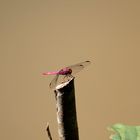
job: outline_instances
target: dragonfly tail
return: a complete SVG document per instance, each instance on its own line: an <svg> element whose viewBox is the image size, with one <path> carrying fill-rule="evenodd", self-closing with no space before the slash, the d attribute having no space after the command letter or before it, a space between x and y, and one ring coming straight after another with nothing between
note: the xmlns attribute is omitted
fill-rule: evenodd
<svg viewBox="0 0 140 140"><path fill-rule="evenodd" d="M54 75L58 74L58 71L54 71L56 72L45 72L41 74L43 75Z"/></svg>

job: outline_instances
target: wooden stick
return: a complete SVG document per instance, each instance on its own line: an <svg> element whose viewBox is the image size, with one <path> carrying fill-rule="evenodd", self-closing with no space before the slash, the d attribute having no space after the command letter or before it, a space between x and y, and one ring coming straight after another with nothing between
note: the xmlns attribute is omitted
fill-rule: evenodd
<svg viewBox="0 0 140 140"><path fill-rule="evenodd" d="M49 123L47 123L47 128L46 129L48 136L49 140L52 140L52 138L49 127Z"/></svg>
<svg viewBox="0 0 140 140"><path fill-rule="evenodd" d="M79 140L78 128L77 119L76 110L75 95L74 82L74 78L71 79L71 80L62 84L57 86L55 92L56 99L57 117L58 127L59 139L62 140Z"/></svg>

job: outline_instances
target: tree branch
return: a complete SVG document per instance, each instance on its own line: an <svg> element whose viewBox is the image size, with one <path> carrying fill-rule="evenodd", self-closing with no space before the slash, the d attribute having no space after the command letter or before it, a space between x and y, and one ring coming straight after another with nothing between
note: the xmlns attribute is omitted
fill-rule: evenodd
<svg viewBox="0 0 140 140"><path fill-rule="evenodd" d="M52 140L52 138L49 127L49 123L47 123L47 128L46 129L48 136L49 140Z"/></svg>
<svg viewBox="0 0 140 140"><path fill-rule="evenodd" d="M57 86L55 91L54 91L56 98L57 117L58 127L59 139L62 140L79 140L78 127L77 121L76 108L75 94L74 83L74 78L73 78L69 81L64 83Z"/></svg>

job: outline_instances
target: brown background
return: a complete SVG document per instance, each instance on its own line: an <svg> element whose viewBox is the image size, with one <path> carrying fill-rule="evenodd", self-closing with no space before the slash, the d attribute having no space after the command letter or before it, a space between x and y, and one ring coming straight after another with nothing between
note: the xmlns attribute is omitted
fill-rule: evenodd
<svg viewBox="0 0 140 140"><path fill-rule="evenodd" d="M57 127L55 105L55 101L53 93L48 87L49 83L53 77L42 77L41 72L48 71L57 70L64 66L87 60L92 61L92 64L78 74L75 80L77 108L80 140L94 139L99 140L108 140L110 134L106 129L107 126L119 122L131 125L140 125L140 73L140 4L139 0L87 0L83 1L71 0L5 0L1 0L0 3L0 80L1 89L0 94L0 140L47 140L45 129L48 120L49 121L54 139L57 140Z"/></svg>

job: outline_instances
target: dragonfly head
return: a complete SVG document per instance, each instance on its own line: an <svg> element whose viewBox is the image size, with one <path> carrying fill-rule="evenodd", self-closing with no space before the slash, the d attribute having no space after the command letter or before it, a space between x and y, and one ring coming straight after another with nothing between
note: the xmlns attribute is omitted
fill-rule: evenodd
<svg viewBox="0 0 140 140"><path fill-rule="evenodd" d="M69 68L68 71L70 75L72 73L72 69Z"/></svg>

